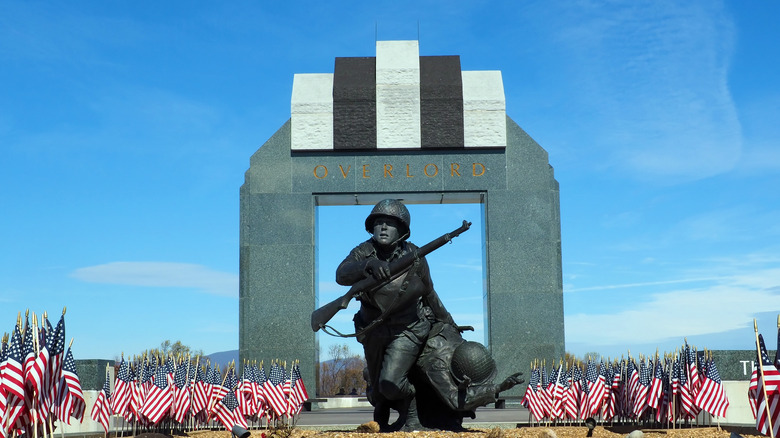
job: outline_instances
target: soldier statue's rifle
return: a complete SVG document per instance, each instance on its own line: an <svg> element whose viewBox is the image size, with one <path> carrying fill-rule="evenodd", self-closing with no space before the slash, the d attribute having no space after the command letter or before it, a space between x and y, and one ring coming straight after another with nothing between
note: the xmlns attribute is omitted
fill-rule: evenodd
<svg viewBox="0 0 780 438"><path fill-rule="evenodd" d="M341 297L327 304L312 312L311 319L311 325L314 332L326 327L327 322L339 311L346 308L351 300L362 292L371 292L379 289L404 273L420 258L424 257L444 245L470 228L471 223L464 220L462 225L454 231L445 234L432 241L415 251L410 252L389 264L390 276L388 280L377 280L373 276L369 276L353 284L347 293ZM339 335L345 337L352 337L343 335Z"/></svg>

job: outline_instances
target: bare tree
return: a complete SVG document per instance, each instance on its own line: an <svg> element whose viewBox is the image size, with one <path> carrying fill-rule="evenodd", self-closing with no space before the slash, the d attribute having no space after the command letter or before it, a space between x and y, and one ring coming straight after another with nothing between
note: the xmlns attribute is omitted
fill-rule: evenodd
<svg viewBox="0 0 780 438"><path fill-rule="evenodd" d="M366 383L363 377L363 370L366 365L364 358L361 355L352 353L347 345L334 345L329 348L328 352L329 360L320 364L320 396L347 395L365 395Z"/></svg>
<svg viewBox="0 0 780 438"><path fill-rule="evenodd" d="M171 355L174 357L179 357L186 358L188 354L193 358L196 356L203 356L204 354L202 350L196 350L184 344L179 340L172 342L168 340L161 341L160 348L151 348L140 353L139 356L143 356L146 355L152 357L158 357L165 358Z"/></svg>

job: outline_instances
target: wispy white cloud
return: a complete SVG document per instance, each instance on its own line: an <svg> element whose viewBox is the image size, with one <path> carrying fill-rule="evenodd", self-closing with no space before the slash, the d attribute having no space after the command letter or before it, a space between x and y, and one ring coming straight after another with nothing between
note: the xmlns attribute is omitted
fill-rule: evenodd
<svg viewBox="0 0 780 438"><path fill-rule="evenodd" d="M564 293L570 293L590 291L601 291L631 288L653 286L687 283L698 282L707 282L721 279L724 277L703 277L701 278L690 278L658 281L620 284L600 285L588 287L576 288L568 287L570 288L564 288Z"/></svg>
<svg viewBox="0 0 780 438"><path fill-rule="evenodd" d="M567 343L601 346L618 346L625 347L640 344L659 343L671 339L681 339L687 336L714 334L747 327L758 313L780 311L780 267L725 277L708 287L675 290L662 293L651 294L646 297L635 297L634 303L628 308L608 314L590 313L579 313L567 315L565 321ZM599 330L597 335L593 335L596 327L620 327L620 330Z"/></svg>
<svg viewBox="0 0 780 438"><path fill-rule="evenodd" d="M718 2L704 5L666 1L661 5L657 2L633 2L621 4L580 3L578 13L566 13L568 28L561 31L561 42L571 50L573 74L578 85L578 103L595 125L594 147L607 151L614 166L626 169L635 177L665 182L700 179L731 170L739 162L742 140L741 127L728 85L728 75L735 37L734 26L723 5Z"/></svg>
<svg viewBox="0 0 780 438"><path fill-rule="evenodd" d="M150 287L194 288L210 294L234 297L238 297L238 274L216 271L204 266L195 264L163 262L112 262L105 264L80 268L71 273L72 277L85 282Z"/></svg>

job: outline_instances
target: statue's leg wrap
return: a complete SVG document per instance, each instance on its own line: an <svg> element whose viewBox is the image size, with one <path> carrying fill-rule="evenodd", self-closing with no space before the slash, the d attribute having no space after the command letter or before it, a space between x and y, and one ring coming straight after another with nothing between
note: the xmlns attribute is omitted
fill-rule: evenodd
<svg viewBox="0 0 780 438"><path fill-rule="evenodd" d="M378 386L379 392L386 398L390 400L402 400L414 395L414 389L408 378L409 371L415 363L421 348L421 343L411 339L407 336L401 335L392 341L388 346L385 352L379 377Z"/></svg>

